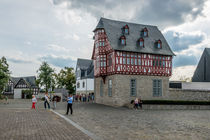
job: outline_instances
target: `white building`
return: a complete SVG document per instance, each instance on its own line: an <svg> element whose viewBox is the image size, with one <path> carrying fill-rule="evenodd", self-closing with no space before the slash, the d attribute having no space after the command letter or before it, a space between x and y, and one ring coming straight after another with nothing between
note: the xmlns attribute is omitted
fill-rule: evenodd
<svg viewBox="0 0 210 140"><path fill-rule="evenodd" d="M93 62L92 60L84 59L79 59L77 60L76 73L76 94L85 94L94 93L94 69Z"/></svg>

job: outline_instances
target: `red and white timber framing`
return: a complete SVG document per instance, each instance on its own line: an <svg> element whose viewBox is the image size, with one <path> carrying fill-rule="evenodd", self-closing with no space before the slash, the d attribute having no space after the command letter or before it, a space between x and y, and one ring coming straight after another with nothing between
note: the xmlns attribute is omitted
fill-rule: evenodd
<svg viewBox="0 0 210 140"><path fill-rule="evenodd" d="M149 54L134 52L114 51L111 47L105 32L104 29L96 29L95 34L94 38L95 38L93 54L92 58L94 61L94 76L96 77L109 75L116 74L138 75L144 75L163 76L171 76L172 70L172 56L161 55L153 54ZM130 47L128 46L123 46L126 47Z"/></svg>

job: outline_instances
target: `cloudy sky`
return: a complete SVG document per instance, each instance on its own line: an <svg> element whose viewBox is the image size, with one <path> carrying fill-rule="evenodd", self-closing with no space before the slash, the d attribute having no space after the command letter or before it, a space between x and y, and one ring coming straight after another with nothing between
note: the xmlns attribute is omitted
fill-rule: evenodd
<svg viewBox="0 0 210 140"><path fill-rule="evenodd" d="M90 59L92 53L93 43L93 34L92 32L101 16L113 19L145 24L157 25L164 35L172 49L176 55L173 60L173 66L174 66L172 79L177 79L181 77L190 77L193 73L196 66L205 47L210 47L210 1L202 0L134 0L130 1L126 0L20 0L16 1L12 0L0 0L0 57L5 56L7 59L13 76L23 76L36 75L36 72L42 61L46 61L57 70L65 66L69 66L75 67L77 58L85 58Z"/></svg>

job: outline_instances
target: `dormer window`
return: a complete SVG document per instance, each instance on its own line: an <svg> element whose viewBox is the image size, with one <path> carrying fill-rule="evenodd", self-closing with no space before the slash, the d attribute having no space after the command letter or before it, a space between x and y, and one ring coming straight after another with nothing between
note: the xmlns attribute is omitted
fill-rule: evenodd
<svg viewBox="0 0 210 140"><path fill-rule="evenodd" d="M159 49L163 48L162 47L162 43L161 40L158 40L156 43L156 47Z"/></svg>
<svg viewBox="0 0 210 140"><path fill-rule="evenodd" d="M124 35L120 37L121 46L122 45L126 45L126 39Z"/></svg>
<svg viewBox="0 0 210 140"><path fill-rule="evenodd" d="M142 36L144 37L148 37L148 31L146 27L141 31Z"/></svg>
<svg viewBox="0 0 210 140"><path fill-rule="evenodd" d="M144 40L145 39L141 38L139 40L139 45L140 47L144 47Z"/></svg>
<svg viewBox="0 0 210 140"><path fill-rule="evenodd" d="M129 32L129 28L128 25L125 25L123 28L123 34L127 34L128 36Z"/></svg>

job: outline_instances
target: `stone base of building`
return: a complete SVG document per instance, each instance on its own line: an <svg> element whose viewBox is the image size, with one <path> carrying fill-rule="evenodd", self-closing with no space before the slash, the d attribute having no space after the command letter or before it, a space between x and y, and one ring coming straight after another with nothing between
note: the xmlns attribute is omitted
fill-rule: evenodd
<svg viewBox="0 0 210 140"><path fill-rule="evenodd" d="M132 101L130 100L135 100L135 98L137 98L141 97L142 100L163 100L168 98L169 86L169 77L153 76L133 75L125 75L115 74L117 75L113 75L107 76L103 81L102 77L100 77L95 78L95 95L96 103L114 106L128 106L126 105ZM157 79L162 81L162 95L157 97L158 96L153 96L153 80L157 80ZM136 94L135 96L131 96L131 89L130 85L131 83L131 79L135 79L136 81ZM108 92L108 82L110 80L112 80L111 96Z"/></svg>

